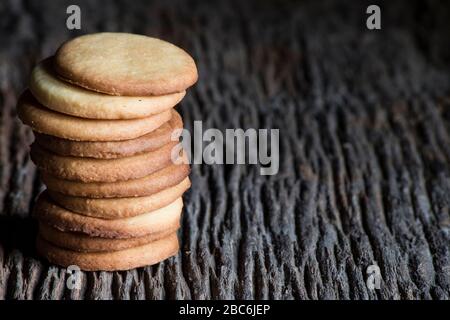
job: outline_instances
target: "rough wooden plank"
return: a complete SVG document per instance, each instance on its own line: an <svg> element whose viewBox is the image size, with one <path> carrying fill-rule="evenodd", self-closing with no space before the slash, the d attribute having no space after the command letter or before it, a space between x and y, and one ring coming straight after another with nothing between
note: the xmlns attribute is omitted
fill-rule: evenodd
<svg viewBox="0 0 450 320"><path fill-rule="evenodd" d="M0 91L0 298L33 299L254 299L448 299L450 295L450 164L450 124L448 26L449 7L438 1L396 2L382 5L382 31L370 32L364 28L365 6L344 1L264 2L237 1L212 4L198 1L157 3L145 1L10 1L0 3ZM181 234L182 249L179 255L156 266L125 272L83 273L81 290L67 290L65 271L37 258L34 249L35 223L28 217L33 200L42 187L27 154L31 133L17 120L14 109L17 96L24 87L31 67L40 59L51 54L61 42L80 33L64 29L65 7L76 2L82 7L82 32L127 31L159 36L186 48L197 59L201 80L189 93L179 109L189 130L195 120L204 120L203 127L232 128L280 128L280 173L274 176L260 176L256 166L221 166L193 165L192 172L193 187L185 197L186 206ZM366 285L366 268L375 262L380 266L383 278L381 290L369 290Z"/></svg>

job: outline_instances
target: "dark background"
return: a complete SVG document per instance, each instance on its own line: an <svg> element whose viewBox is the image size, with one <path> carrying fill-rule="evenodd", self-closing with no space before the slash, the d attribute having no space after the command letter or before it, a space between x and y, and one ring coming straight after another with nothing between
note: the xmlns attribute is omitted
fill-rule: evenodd
<svg viewBox="0 0 450 320"><path fill-rule="evenodd" d="M0 298L39 299L235 299L448 299L450 295L450 94L449 6L444 1L381 1L382 30L370 31L365 28L367 2L355 1L159 1L9 1L0 2ZM124 272L103 272L83 273L83 289L71 291L65 287L66 271L37 258L34 248L35 223L29 216L33 201L42 186L27 153L32 133L16 118L15 105L17 97L26 86L31 67L41 59L52 54L62 42L79 34L100 31L125 31L159 37L183 47L196 59L200 80L178 107L189 130L195 120L204 120L204 128L280 128L280 172L274 176L260 176L258 166L192 166L192 187L185 197L181 251L177 256L155 266ZM82 31L70 31L65 28L66 6L78 3L82 12ZM369 290L366 285L367 266L378 263L383 278L380 290Z"/></svg>

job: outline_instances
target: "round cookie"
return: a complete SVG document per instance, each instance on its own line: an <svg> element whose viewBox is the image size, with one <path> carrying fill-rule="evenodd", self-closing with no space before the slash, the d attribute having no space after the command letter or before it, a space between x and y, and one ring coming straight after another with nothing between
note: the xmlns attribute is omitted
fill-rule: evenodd
<svg viewBox="0 0 450 320"><path fill-rule="evenodd" d="M119 97L87 90L80 87L72 85L59 79L52 69L52 59L50 58L38 64L32 71L29 87L35 98L43 105L48 108L58 112L83 118L100 119L129 119L142 118L157 114L170 109L180 102L185 95L185 91L178 92L166 95L154 96Z"/></svg>
<svg viewBox="0 0 450 320"><path fill-rule="evenodd" d="M62 231L69 232L80 232L95 237L127 239L144 236L149 234L162 232L169 229L178 228L179 226L183 203L181 197L165 207L133 217L119 219L109 220L90 217L78 214L63 208L53 203L44 191L38 198L34 210L34 215L38 220L50 225Z"/></svg>
<svg viewBox="0 0 450 320"><path fill-rule="evenodd" d="M168 237L139 246L117 251L103 252L78 252L61 248L54 245L38 236L36 245L38 253L52 263L66 267L73 265L78 266L81 270L88 271L111 271L128 270L149 265L155 264L175 255L179 249L177 234L173 234Z"/></svg>
<svg viewBox="0 0 450 320"><path fill-rule="evenodd" d="M101 198L97 199L82 197L76 197L64 195L58 192L48 191L50 198L60 206L68 210L87 216L104 219L117 219L130 217L153 211L168 205L183 195L183 194L191 185L189 178L186 178L178 184L151 195L142 197L122 198Z"/></svg>
<svg viewBox="0 0 450 320"><path fill-rule="evenodd" d="M180 135L183 124L181 117L175 110L172 110L172 115L170 120L155 130L147 134L135 139L120 141L108 141L104 142L84 141L74 141L34 132L36 143L57 154L65 156L86 157L104 159L110 159L131 156L136 154L155 150L172 141L178 140Z"/></svg>
<svg viewBox="0 0 450 320"><path fill-rule="evenodd" d="M23 123L30 126L34 131L67 139L81 141L115 141L126 140L136 138L146 134L154 130L171 119L171 111L169 110L145 118L121 120L104 120L84 119L55 112L40 105L28 90L21 95L18 102L17 109L19 117Z"/></svg>
<svg viewBox="0 0 450 320"><path fill-rule="evenodd" d="M178 227L171 228L167 230L158 233L154 233L140 237L138 237L127 239L116 239L96 237L92 237L82 233L76 232L63 232L47 224L41 222L39 225L39 235L45 240L59 247L80 252L100 252L115 251L144 245L157 240L162 239L176 232Z"/></svg>
<svg viewBox="0 0 450 320"><path fill-rule="evenodd" d="M49 190L59 192L66 195L93 198L110 198L133 197L146 196L154 194L179 183L189 175L190 169L189 164L174 164L142 178L110 183L95 182L87 183L60 179L50 174L41 171L41 177L43 182Z"/></svg>
<svg viewBox="0 0 450 320"><path fill-rule="evenodd" d="M78 37L67 42L58 49L54 57L55 70L64 80L88 89L113 95L132 96L163 95L182 91L194 84L198 77L195 63L191 56L183 50L172 44L158 39L135 34L121 33L97 33Z"/></svg>
<svg viewBox="0 0 450 320"><path fill-rule="evenodd" d="M32 160L40 170L50 173L55 176L63 179L87 182L113 182L140 178L146 176L173 163L171 157L173 148L179 144L178 142L172 142L156 150L128 157L113 159L101 159L61 156L48 151L36 144L32 144L30 155Z"/></svg>

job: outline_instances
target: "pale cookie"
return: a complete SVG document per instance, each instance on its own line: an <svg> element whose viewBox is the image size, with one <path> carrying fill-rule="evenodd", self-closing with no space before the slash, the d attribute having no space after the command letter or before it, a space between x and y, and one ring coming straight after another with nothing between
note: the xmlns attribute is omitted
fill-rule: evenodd
<svg viewBox="0 0 450 320"><path fill-rule="evenodd" d="M145 177L139 179L135 179L111 183L103 183L99 182L91 183L86 183L61 179L44 172L41 173L42 180L49 190L56 191L67 195L94 198L109 198L132 197L146 196L154 194L179 183L189 175L190 169L188 164L181 164L177 165L171 165Z"/></svg>
<svg viewBox="0 0 450 320"><path fill-rule="evenodd" d="M34 210L34 215L38 220L50 225L62 231L69 232L80 232L95 237L127 239L144 236L149 234L162 232L166 230L179 227L183 204L181 197L165 207L133 217L109 220L90 217L78 214L63 208L57 205L50 200L47 194L43 191L38 198Z"/></svg>
<svg viewBox="0 0 450 320"><path fill-rule="evenodd" d="M183 194L191 185L189 178L185 178L183 181L176 185L149 196L126 198L100 198L96 199L92 198L67 196L58 192L48 191L51 199L60 206L71 211L84 215L104 219L116 219L130 217L153 211L168 205L183 195Z"/></svg>
<svg viewBox="0 0 450 320"><path fill-rule="evenodd" d="M23 123L30 126L34 131L67 139L81 141L115 141L126 140L136 138L151 132L170 120L171 114L170 110L144 118L123 120L100 120L80 118L59 113L46 108L39 104L28 90L23 93L19 99L17 109L18 114Z"/></svg>
<svg viewBox="0 0 450 320"><path fill-rule="evenodd" d="M86 157L104 159L110 159L131 156L136 154L155 150L172 141L178 141L183 125L181 117L175 110L172 110L172 116L170 120L155 130L143 136L131 140L104 142L82 141L74 141L34 132L36 142L48 150L60 155L67 156Z"/></svg>
<svg viewBox="0 0 450 320"><path fill-rule="evenodd" d="M191 56L183 50L172 44L161 40L140 35L123 33L98 33L78 37L67 42L58 49L55 56L55 71L65 80L88 89L113 95L134 96L163 95L182 91L194 84L198 77L195 63Z"/></svg>
<svg viewBox="0 0 450 320"><path fill-rule="evenodd" d="M38 236L37 241L37 252L52 263L66 267L73 265L78 266L81 270L88 271L111 271L128 270L149 265L155 264L172 256L176 255L179 249L178 239L176 233L165 238L140 246L117 251L85 253L64 249L56 246Z"/></svg>
<svg viewBox="0 0 450 320"><path fill-rule="evenodd" d="M32 160L40 170L47 172L59 178L84 182L114 182L141 178L170 165L172 162L172 151L179 142L172 142L156 150L128 157L113 159L101 159L61 156L46 150L37 144L32 143L30 155Z"/></svg>
<svg viewBox="0 0 450 320"><path fill-rule="evenodd" d="M44 223L39 223L39 233L42 238L59 247L81 252L100 252L115 251L144 245L157 240L162 239L176 232L178 227L171 228L167 230L157 233L153 233L145 236L127 239L116 239L96 237L92 237L82 233L76 232L64 232Z"/></svg>
<svg viewBox="0 0 450 320"><path fill-rule="evenodd" d="M155 96L125 97L113 96L92 91L87 90L77 86L72 85L59 79L52 69L52 58L45 60L36 66L32 72L29 87L35 98L44 106L55 111L83 118L100 119L129 119L142 118L163 112L172 108L181 101L185 94L185 91L175 93L166 95Z"/></svg>

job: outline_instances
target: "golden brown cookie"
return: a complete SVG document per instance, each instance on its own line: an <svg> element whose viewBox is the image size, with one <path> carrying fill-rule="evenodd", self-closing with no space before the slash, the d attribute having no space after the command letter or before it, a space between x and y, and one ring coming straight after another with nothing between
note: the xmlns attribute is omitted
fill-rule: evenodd
<svg viewBox="0 0 450 320"><path fill-rule="evenodd" d="M155 130L145 135L135 139L120 141L101 142L87 141L74 141L34 132L37 144L57 154L65 156L86 157L104 159L111 159L134 155L139 153L153 151L172 141L177 141L180 135L183 124L181 117L175 110L172 110L172 116L170 120Z"/></svg>
<svg viewBox="0 0 450 320"><path fill-rule="evenodd" d="M61 207L80 214L97 218L106 219L116 219L130 217L156 210L168 205L183 195L183 194L191 185L189 178L185 178L183 181L176 185L165 189L149 196L125 198L97 198L76 197L64 195L58 192L48 191L50 198Z"/></svg>
<svg viewBox="0 0 450 320"><path fill-rule="evenodd" d="M128 157L113 159L100 159L65 156L61 156L46 150L37 144L32 143L30 155L32 160L40 170L47 172L59 178L84 182L114 182L140 178L146 176L171 164L172 150L179 142L172 142L156 150Z"/></svg>
<svg viewBox="0 0 450 320"><path fill-rule="evenodd" d="M87 183L60 179L50 174L43 172L41 174L42 180L49 190L56 191L67 195L83 197L98 198L109 198L132 197L146 196L154 194L179 183L189 175L190 169L188 164L180 164L178 165L171 165L142 178L110 183L95 182Z"/></svg>
<svg viewBox="0 0 450 320"><path fill-rule="evenodd" d="M159 209L136 216L112 220L100 219L78 214L63 208L57 205L49 199L47 194L43 191L38 198L34 210L34 215L38 220L50 225L62 231L71 232L80 232L95 237L127 239L144 236L153 233L158 233L170 229L179 228L180 220L183 204L183 200L179 198L170 204Z"/></svg>
<svg viewBox="0 0 450 320"><path fill-rule="evenodd" d="M81 270L88 271L113 271L126 270L155 264L176 254L179 249L177 234L173 234L168 237L139 246L117 251L103 252L78 252L61 248L53 245L38 235L37 242L37 250L39 254L43 256L52 263L66 267L73 265L78 266Z"/></svg>
<svg viewBox="0 0 450 320"><path fill-rule="evenodd" d="M32 72L29 86L31 91L36 99L43 105L48 108L58 112L82 118L101 119L129 119L142 118L163 112L172 108L181 101L185 94L185 91L165 95L155 96L147 96L125 97L113 96L92 91L73 85L59 79L52 69L52 61L50 57L37 65Z"/></svg>
<svg viewBox="0 0 450 320"><path fill-rule="evenodd" d="M157 39L140 35L124 33L97 33L78 37L67 42L58 49L55 56L55 71L65 80L88 89L113 95L134 96L163 95L182 91L194 84L197 80L197 71L194 60L185 51L170 43Z"/></svg>
<svg viewBox="0 0 450 320"><path fill-rule="evenodd" d="M19 117L23 123L30 126L34 131L67 139L81 141L116 141L132 139L142 136L156 129L171 119L171 114L170 110L144 118L121 120L108 120L86 119L67 115L53 111L42 106L37 101L27 89L21 96L18 101L17 110Z"/></svg>
<svg viewBox="0 0 450 320"><path fill-rule="evenodd" d="M140 237L138 237L127 239L116 239L96 237L89 236L85 234L77 232L63 232L47 224L41 222L39 225L39 235L47 241L59 247L80 252L100 252L115 251L144 245L157 240L162 239L176 232L178 227L171 228L167 230L158 233L154 233Z"/></svg>

